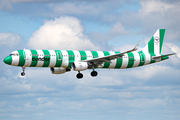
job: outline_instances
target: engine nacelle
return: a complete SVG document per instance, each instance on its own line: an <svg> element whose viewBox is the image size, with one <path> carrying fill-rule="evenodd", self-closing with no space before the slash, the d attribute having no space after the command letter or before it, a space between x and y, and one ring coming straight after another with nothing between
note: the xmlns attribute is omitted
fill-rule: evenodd
<svg viewBox="0 0 180 120"><path fill-rule="evenodd" d="M86 62L73 62L72 65L74 71L82 71L87 69L88 67L88 63Z"/></svg>
<svg viewBox="0 0 180 120"><path fill-rule="evenodd" d="M71 70L71 69L60 67L61 68L55 67L54 67L50 68L50 69L53 75L54 74L62 74L66 72Z"/></svg>

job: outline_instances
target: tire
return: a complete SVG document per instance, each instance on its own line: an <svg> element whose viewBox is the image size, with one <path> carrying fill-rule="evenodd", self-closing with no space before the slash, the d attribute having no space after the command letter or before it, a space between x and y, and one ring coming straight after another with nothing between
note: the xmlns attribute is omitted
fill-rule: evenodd
<svg viewBox="0 0 180 120"><path fill-rule="evenodd" d="M75 76L79 79L83 78L83 74L81 73L79 73Z"/></svg>
<svg viewBox="0 0 180 120"><path fill-rule="evenodd" d="M22 71L21 76L25 76L25 73L23 72Z"/></svg>
<svg viewBox="0 0 180 120"><path fill-rule="evenodd" d="M95 71L92 71L91 74L92 77L94 77L98 75L99 74Z"/></svg>

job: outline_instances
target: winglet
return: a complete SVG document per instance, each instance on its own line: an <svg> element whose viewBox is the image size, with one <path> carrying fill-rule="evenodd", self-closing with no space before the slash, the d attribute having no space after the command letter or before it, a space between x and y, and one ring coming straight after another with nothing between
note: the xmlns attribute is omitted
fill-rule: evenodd
<svg viewBox="0 0 180 120"><path fill-rule="evenodd" d="M136 51L138 48L140 44L141 40L140 40L134 48L133 51Z"/></svg>

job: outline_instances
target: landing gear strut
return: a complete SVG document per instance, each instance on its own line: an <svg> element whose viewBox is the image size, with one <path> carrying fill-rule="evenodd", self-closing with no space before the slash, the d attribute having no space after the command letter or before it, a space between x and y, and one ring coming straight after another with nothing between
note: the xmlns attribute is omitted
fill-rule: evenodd
<svg viewBox="0 0 180 120"><path fill-rule="evenodd" d="M80 72L81 71L78 71L79 73L75 76L79 79L83 78L83 74L81 73Z"/></svg>
<svg viewBox="0 0 180 120"><path fill-rule="evenodd" d="M22 71L21 76L25 76L25 67L24 66L22 67L23 73Z"/></svg>

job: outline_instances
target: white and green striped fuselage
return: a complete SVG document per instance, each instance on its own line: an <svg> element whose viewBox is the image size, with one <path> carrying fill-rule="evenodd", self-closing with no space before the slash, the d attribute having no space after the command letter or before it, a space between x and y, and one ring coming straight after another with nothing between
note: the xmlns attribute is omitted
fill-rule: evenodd
<svg viewBox="0 0 180 120"><path fill-rule="evenodd" d="M16 66L35 67L58 67L71 68L72 63L76 61L81 62L79 61L87 60L89 59L102 57L119 53L121 52L107 51L85 51L65 50L32 50L26 49L24 50L19 50L12 52L9 59L12 59L10 65ZM142 51L138 52L134 51L135 52L130 52L125 54L125 55L120 58L115 59L110 62L103 62L103 64L98 66L98 68L118 69L132 68L157 62L164 60L168 58L167 56L160 59L154 60L153 61L152 56L156 56L156 54L153 54L145 53Z"/></svg>
<svg viewBox="0 0 180 120"><path fill-rule="evenodd" d="M107 51L88 51L66 50L35 50L29 49L19 50L12 52L8 57L4 58L4 62L7 64L14 66L20 66L23 68L23 72L20 74L23 76L25 75L24 71L26 66L27 67L50 67L53 74L62 74L66 72L71 70L72 67L74 71L78 71L77 78L83 78L83 74L79 72L88 69L93 69L92 73L91 71L91 76L97 76L97 72L93 70L97 68L118 69L123 69L137 67L161 61L170 58L167 56L174 55L172 54L162 55L161 52L163 41L165 30L166 29L158 29L154 35L150 40L146 46L139 52L136 51L140 43L140 42L136 45L134 49L125 52L119 53L121 52Z"/></svg>

